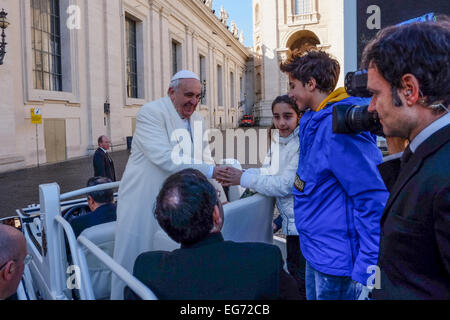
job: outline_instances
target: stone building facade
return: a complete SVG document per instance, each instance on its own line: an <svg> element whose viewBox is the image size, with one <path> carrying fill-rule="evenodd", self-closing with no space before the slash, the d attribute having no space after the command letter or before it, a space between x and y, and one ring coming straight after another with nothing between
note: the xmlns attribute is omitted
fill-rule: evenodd
<svg viewBox="0 0 450 320"><path fill-rule="evenodd" d="M251 53L227 27L227 21L221 21L203 0L0 0L0 4L8 13L9 26L6 30L8 44L4 64L0 66L0 143L0 172L22 168L44 163L60 161L90 154L97 148L97 137L104 134L111 137L113 150L126 149L126 136L132 136L135 128L137 111L145 103L166 95L170 79L177 70L189 69L198 73L201 77L204 88L204 97L197 109L204 117L208 126L226 128L236 127L245 107L246 63ZM31 124L30 108L40 108L43 119L42 124Z"/></svg>
<svg viewBox="0 0 450 320"><path fill-rule="evenodd" d="M254 46L254 60L255 102L253 111L256 119L260 125L270 125L272 116L271 111L271 103L276 96L287 93L288 87L288 80L285 74L279 72L279 65L286 57L288 50L299 48L306 44L311 44L321 48L333 55L341 63L341 73L339 85L343 85L344 73L356 69L356 0L252 0L253 4Z"/></svg>

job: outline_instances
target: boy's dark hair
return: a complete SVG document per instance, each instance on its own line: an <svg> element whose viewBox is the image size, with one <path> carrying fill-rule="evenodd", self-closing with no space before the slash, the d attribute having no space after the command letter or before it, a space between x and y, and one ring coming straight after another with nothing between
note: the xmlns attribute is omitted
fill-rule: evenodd
<svg viewBox="0 0 450 320"><path fill-rule="evenodd" d="M108 190L95 191L87 193L87 195L92 197L95 202L100 203L109 203L113 202L114 198L114 194L113 189L106 189ZM100 184L111 183L112 181L111 179L104 177L99 176L97 177L93 177L89 179L87 183L87 187L91 187Z"/></svg>
<svg viewBox="0 0 450 320"><path fill-rule="evenodd" d="M340 66L338 61L325 52L314 48L310 47L305 50L294 50L289 58L284 62L280 66L281 71L288 73L294 78L302 82L304 86L308 83L311 78L315 79L316 83L316 88L323 92L328 93L333 92L337 84L340 72Z"/></svg>
<svg viewBox="0 0 450 320"><path fill-rule="evenodd" d="M213 227L213 215L214 207L217 203L217 196L215 188L211 185L207 179L200 171L192 169L185 169L169 177L164 183L156 201L156 207L154 213L157 220L160 225L175 242L186 244L191 244L202 240L208 235Z"/></svg>
<svg viewBox="0 0 450 320"><path fill-rule="evenodd" d="M375 66L383 78L390 84L395 105L400 106L402 103L396 90L402 89L402 76L408 73L413 74L419 82L421 98L424 98L425 105L440 103L448 106L450 102L450 70L449 66L450 60L450 20L448 16L440 16L437 22L421 22L388 27L380 31L364 50L362 60L362 68L370 68ZM444 108L437 108L436 112L444 111Z"/></svg>

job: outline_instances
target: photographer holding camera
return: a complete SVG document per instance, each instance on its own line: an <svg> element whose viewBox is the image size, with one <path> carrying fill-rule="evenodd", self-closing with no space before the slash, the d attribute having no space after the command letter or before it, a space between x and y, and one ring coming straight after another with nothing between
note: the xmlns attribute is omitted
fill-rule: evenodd
<svg viewBox="0 0 450 320"><path fill-rule="evenodd" d="M381 271L381 287L374 291L374 299L450 299L450 114L449 110L450 98L450 19L444 16L441 21L416 23L389 27L380 31L374 40L368 44L363 54L363 67L368 69L368 88L374 95L369 107L370 112L377 112L385 135L407 138L410 142L402 157L402 166L398 177L393 187L381 221L381 238L378 264Z"/></svg>
<svg viewBox="0 0 450 320"><path fill-rule="evenodd" d="M332 131L332 110L337 106L368 105L369 99L349 96L343 88L335 89L340 71L339 63L325 52L310 48L306 52L295 52L290 59L281 65L281 70L289 74L290 97L294 98L301 111L309 109L301 118L299 131L300 145L299 163L293 190L295 222L299 233L301 250L306 260L306 292L308 300L325 299L339 300L337 299L353 300L358 298L370 275L368 268L377 262L379 244L380 220L388 195L386 188L376 167L382 160L382 155L376 144L376 137L368 132L349 134L337 134Z"/></svg>

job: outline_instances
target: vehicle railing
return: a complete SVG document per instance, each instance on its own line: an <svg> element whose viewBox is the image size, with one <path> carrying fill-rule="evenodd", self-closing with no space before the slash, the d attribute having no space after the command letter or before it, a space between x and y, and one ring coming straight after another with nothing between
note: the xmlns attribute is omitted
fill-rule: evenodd
<svg viewBox="0 0 450 320"><path fill-rule="evenodd" d="M55 219L63 228L67 237L74 265L79 266L81 281L79 290L81 299L86 300L95 300L95 296L93 292L92 285L86 260L85 255L78 243L84 246L122 280L138 295L145 300L157 300L156 296L143 284L133 276L124 268L116 262L87 238L83 236L79 236L77 240L69 223L62 216L56 216Z"/></svg>
<svg viewBox="0 0 450 320"><path fill-rule="evenodd" d="M117 181L119 182L116 182L101 184L76 190L71 192L65 193L60 195L60 200L66 200L77 196L84 195L85 195L90 192L96 191L100 191L109 189L118 188L121 181Z"/></svg>
<svg viewBox="0 0 450 320"><path fill-rule="evenodd" d="M133 276L124 268L103 251L99 248L92 242L84 236L80 235L77 240L77 241L85 247L118 276L121 280L125 282L130 289L144 300L157 300L157 298L151 290L141 282ZM78 246L79 256L84 255L80 246ZM92 287L91 283L90 285L91 289ZM88 280L90 281L90 277Z"/></svg>
<svg viewBox="0 0 450 320"><path fill-rule="evenodd" d="M34 289L31 273L28 265L25 265L24 271L21 282L20 283L21 287L17 292L19 300L37 300L37 298Z"/></svg>
<svg viewBox="0 0 450 320"><path fill-rule="evenodd" d="M80 255L73 230L70 224L61 216L57 215L55 219L62 227L66 235L72 257L72 261L74 265L80 267L80 272L81 282L79 288L80 296L82 300L95 300L95 298L92 287L88 272L88 269L85 257L84 255Z"/></svg>
<svg viewBox="0 0 450 320"><path fill-rule="evenodd" d="M90 251L130 287L138 295L144 299L156 299L155 295L148 288L94 244L84 237L80 237L80 241L76 240L75 235L71 226L61 215L61 200L67 199L95 191L117 188L121 182L114 182L76 190L60 195L58 183L45 184L39 186L39 198L41 212L40 217L43 221L43 227L46 233L46 250L49 254L45 254L39 259L42 260L41 267L47 263L49 271L42 274L43 280L47 282L46 296L56 299L65 299L68 297L63 293L69 286L65 279L61 255L65 248L64 241L64 234L66 237L70 252L72 256L72 263L79 268L80 273L74 275L79 287L80 298L90 300L95 299L88 267L85 254L80 247L85 247Z"/></svg>

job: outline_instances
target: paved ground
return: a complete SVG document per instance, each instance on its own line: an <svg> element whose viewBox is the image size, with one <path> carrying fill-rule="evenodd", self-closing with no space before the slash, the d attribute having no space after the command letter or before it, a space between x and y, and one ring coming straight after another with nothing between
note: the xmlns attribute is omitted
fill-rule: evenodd
<svg viewBox="0 0 450 320"><path fill-rule="evenodd" d="M85 187L87 181L93 174L92 156L67 161L59 163L40 166L40 168L30 168L17 171L0 174L0 218L12 216L16 214L16 209L26 207L30 204L39 204L39 185L42 184L55 182L59 184L61 193L64 193ZM117 179L121 179L123 173L130 153L126 150L111 153L111 156L114 161ZM248 144L246 144L247 148L246 153L248 156ZM244 168L253 167L255 166L244 166ZM236 154L236 145L235 147L235 156Z"/></svg>
<svg viewBox="0 0 450 320"><path fill-rule="evenodd" d="M15 215L15 209L22 208L34 203L39 204L39 185L47 183L55 182L59 184L61 192L62 193L85 187L89 178L93 176L93 172L92 157L86 157L78 159L72 160L59 163L40 166L40 168L32 168L6 173L0 174L0 201L1 205L0 218ZM128 150L110 153L115 165L117 178L120 179L125 168L128 157Z"/></svg>

